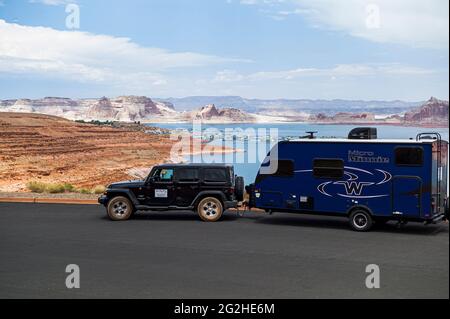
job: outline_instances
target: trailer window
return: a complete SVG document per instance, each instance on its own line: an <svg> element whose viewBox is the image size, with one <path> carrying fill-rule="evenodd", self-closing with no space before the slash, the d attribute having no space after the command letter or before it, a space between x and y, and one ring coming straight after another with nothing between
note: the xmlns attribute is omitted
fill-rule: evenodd
<svg viewBox="0 0 450 319"><path fill-rule="evenodd" d="M271 176L284 177L292 177L294 174L294 162L291 160L280 160L282 159L278 160L278 164L277 171Z"/></svg>
<svg viewBox="0 0 450 319"><path fill-rule="evenodd" d="M423 149L420 147L399 147L395 149L395 157L396 165L403 166L422 166L423 164Z"/></svg>
<svg viewBox="0 0 450 319"><path fill-rule="evenodd" d="M314 159L313 164L313 175L317 178L323 178L338 179L343 177L344 171L344 163L342 159Z"/></svg>

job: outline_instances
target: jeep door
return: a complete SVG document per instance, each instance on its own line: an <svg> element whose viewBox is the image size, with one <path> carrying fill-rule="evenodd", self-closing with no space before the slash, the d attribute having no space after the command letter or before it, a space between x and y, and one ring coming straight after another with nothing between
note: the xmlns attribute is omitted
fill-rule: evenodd
<svg viewBox="0 0 450 319"><path fill-rule="evenodd" d="M192 203L199 191L199 185L200 181L199 178L199 169L192 167L183 167L181 168L177 168L175 174L175 205L182 207L188 207Z"/></svg>
<svg viewBox="0 0 450 319"><path fill-rule="evenodd" d="M175 168L168 168L164 167L162 168L157 168L152 175L149 182L146 186L146 205L153 206L158 206L165 207L173 205L175 196L174 176L175 172Z"/></svg>

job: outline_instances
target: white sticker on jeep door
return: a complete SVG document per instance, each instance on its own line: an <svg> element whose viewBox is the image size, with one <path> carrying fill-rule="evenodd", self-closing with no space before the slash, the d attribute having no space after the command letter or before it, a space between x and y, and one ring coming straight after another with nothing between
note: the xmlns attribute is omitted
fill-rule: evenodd
<svg viewBox="0 0 450 319"><path fill-rule="evenodd" d="M167 198L168 196L168 190L166 189L155 189L155 198Z"/></svg>

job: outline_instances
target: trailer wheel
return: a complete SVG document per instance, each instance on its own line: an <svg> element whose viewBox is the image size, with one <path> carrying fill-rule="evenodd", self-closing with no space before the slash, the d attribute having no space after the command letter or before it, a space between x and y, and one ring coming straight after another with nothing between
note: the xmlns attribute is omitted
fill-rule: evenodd
<svg viewBox="0 0 450 319"><path fill-rule="evenodd" d="M358 208L354 210L353 210L349 218L350 224L353 230L362 232L370 230L373 224L373 220L371 215L367 211L363 209Z"/></svg>

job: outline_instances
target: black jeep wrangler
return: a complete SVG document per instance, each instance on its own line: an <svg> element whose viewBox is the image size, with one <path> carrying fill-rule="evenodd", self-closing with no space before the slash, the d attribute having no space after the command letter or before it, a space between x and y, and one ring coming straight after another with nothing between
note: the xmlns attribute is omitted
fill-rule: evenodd
<svg viewBox="0 0 450 319"><path fill-rule="evenodd" d="M99 203L105 206L109 217L113 220L127 220L136 210L196 210L202 220L211 222L219 220L224 210L237 207L238 201L243 201L244 189L244 182L242 177L235 176L233 166L224 164L164 164L153 167L146 180L118 182L109 185L103 195L98 198Z"/></svg>

